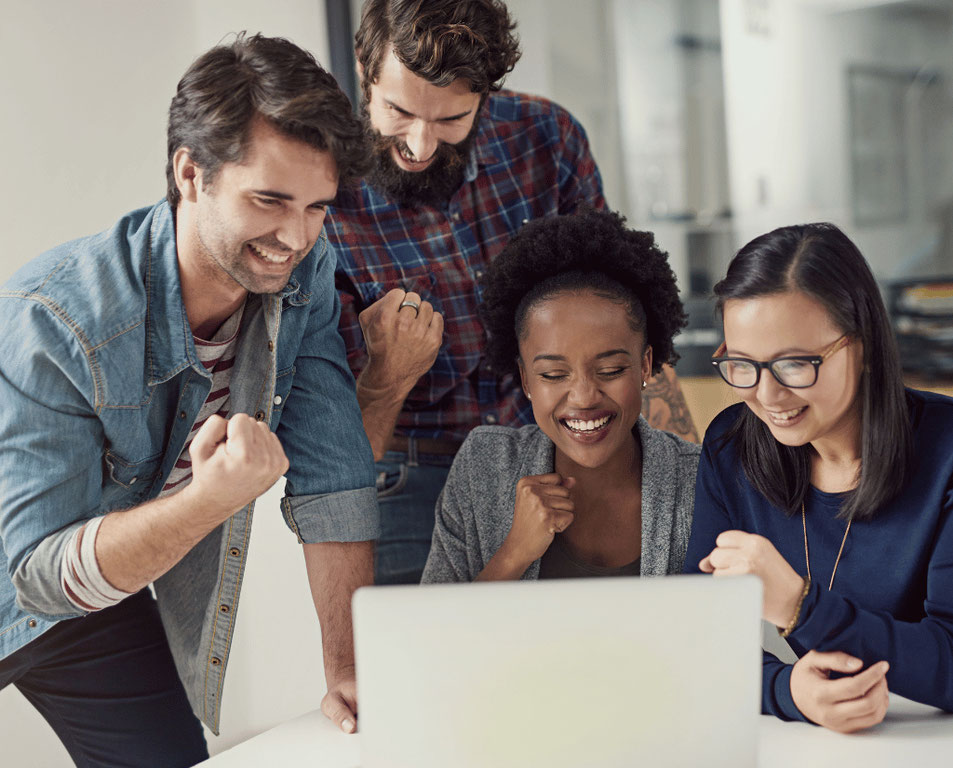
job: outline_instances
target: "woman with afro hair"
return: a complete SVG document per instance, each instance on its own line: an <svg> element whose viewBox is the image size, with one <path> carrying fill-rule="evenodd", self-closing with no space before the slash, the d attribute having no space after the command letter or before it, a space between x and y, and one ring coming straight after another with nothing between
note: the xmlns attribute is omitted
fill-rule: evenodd
<svg viewBox="0 0 953 768"><path fill-rule="evenodd" d="M687 321L666 254L657 247L652 234L627 229L620 215L591 209L581 213L536 220L524 226L494 261L483 282L483 318L488 337L488 361L500 375L518 375L532 406L536 424L522 427L480 426L471 432L457 455L437 504L432 548L423 576L423 582L525 579L680 573L690 532L699 446L650 427L640 413L646 379L677 358L672 340Z"/></svg>

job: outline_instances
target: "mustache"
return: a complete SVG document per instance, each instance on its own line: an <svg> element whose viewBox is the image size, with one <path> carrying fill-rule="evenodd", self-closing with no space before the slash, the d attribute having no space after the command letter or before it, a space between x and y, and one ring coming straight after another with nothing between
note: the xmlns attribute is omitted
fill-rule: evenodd
<svg viewBox="0 0 953 768"><path fill-rule="evenodd" d="M372 151L379 156L389 153L392 148L400 152L405 151L416 158L415 154L409 148L407 143L395 136L385 136L376 129L368 125L368 134L371 141ZM433 162L441 163L446 170L464 166L466 158L459 150L457 145L439 142L432 156Z"/></svg>

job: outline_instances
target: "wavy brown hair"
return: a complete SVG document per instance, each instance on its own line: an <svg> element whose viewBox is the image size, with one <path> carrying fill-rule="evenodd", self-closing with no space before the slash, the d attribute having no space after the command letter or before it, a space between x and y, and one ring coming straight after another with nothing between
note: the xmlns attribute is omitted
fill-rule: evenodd
<svg viewBox="0 0 953 768"><path fill-rule="evenodd" d="M205 182L210 184L224 163L240 162L244 154L252 121L257 116L263 117L283 133L322 151L328 151L335 160L340 184L345 184L369 171L370 154L360 121L352 112L350 101L330 74L319 66L311 54L285 39L256 35L248 36L242 31L231 44L217 46L196 59L181 79L170 105L167 142L167 198L174 211L180 199L173 172L173 156L179 148L186 147L197 165L202 168Z"/></svg>
<svg viewBox="0 0 953 768"><path fill-rule="evenodd" d="M356 56L363 70L362 83L366 98L369 84L377 82L383 58L391 46L400 62L414 74L437 86L444 87L460 77L469 80L471 92L484 94L499 90L506 75L513 69L521 54L518 39L513 33L515 26L504 4L498 0L367 0L363 6L360 26L355 36Z"/></svg>

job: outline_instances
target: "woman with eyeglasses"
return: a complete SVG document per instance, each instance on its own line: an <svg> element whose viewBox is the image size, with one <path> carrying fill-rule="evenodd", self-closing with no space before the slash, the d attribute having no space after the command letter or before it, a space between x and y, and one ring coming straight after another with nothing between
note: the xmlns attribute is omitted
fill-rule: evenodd
<svg viewBox="0 0 953 768"><path fill-rule="evenodd" d="M651 427L640 414L647 379L676 357L672 339L686 322L674 275L651 233L625 229L623 218L608 211L590 211L528 222L495 259L483 282L482 318L488 334L488 358L495 371L520 377L536 423L521 427L485 426L475 428L460 448L437 503L433 545L422 577L425 582L665 575L682 571L691 523L692 500L700 446Z"/></svg>
<svg viewBox="0 0 953 768"><path fill-rule="evenodd" d="M783 719L810 721L844 733L869 727L884 719L890 692L953 712L953 399L904 388L894 335L874 277L858 249L837 227L826 223L780 228L753 240L738 253L714 291L724 324L725 341L712 361L718 372L744 401L723 411L706 432L696 488L694 523L685 569L723 575L751 573L759 576L764 586L763 618L774 624L800 659L792 666L764 653L762 709Z"/></svg>

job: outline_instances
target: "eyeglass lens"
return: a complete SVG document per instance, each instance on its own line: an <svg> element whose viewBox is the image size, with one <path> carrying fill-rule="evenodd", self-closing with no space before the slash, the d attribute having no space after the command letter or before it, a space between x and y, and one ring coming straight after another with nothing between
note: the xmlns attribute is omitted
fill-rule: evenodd
<svg viewBox="0 0 953 768"><path fill-rule="evenodd" d="M770 362L769 367L775 377L782 385L796 388L801 387L809 387L815 383L817 372L815 366L810 362L793 359L781 359ZM719 363L719 371L725 380L730 384L737 387L751 387L757 383L759 367L752 362L741 360L727 360Z"/></svg>

